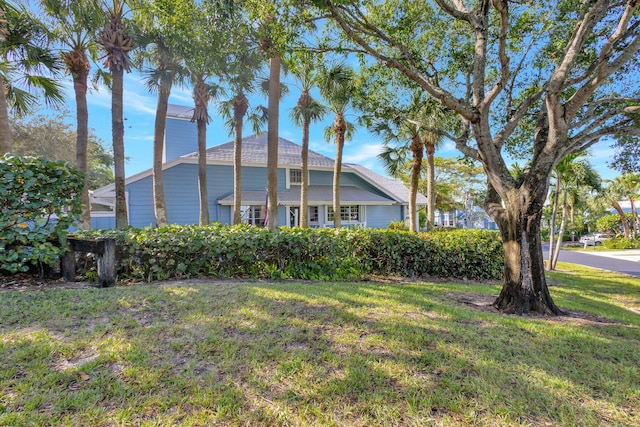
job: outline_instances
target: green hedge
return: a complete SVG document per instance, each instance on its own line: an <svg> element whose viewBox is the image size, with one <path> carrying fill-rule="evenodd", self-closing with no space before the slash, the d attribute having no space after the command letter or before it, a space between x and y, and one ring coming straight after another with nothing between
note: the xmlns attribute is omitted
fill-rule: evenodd
<svg viewBox="0 0 640 427"><path fill-rule="evenodd" d="M52 265L64 251L67 229L75 222L81 211L80 192L84 184L84 174L60 162L53 162L43 158L19 157L8 154L0 157L0 274L22 272L28 271L30 267L37 266L42 274L44 265Z"/></svg>
<svg viewBox="0 0 640 427"><path fill-rule="evenodd" d="M607 248L612 249L640 249L640 240L620 237L621 238L616 238L603 241L603 245Z"/></svg>
<svg viewBox="0 0 640 427"><path fill-rule="evenodd" d="M146 281L196 277L219 278L286 278L319 280L364 278L371 274L409 276L417 277L422 275L477 279L496 279L501 277L503 266L502 244L496 232L473 230L455 230L448 232L418 234L395 230L373 229L316 229L282 228L272 232L264 228L247 226L230 226L216 224L209 226L173 226L158 228L111 230L93 230L79 233L78 236L88 238L111 237L116 239L118 279Z"/></svg>

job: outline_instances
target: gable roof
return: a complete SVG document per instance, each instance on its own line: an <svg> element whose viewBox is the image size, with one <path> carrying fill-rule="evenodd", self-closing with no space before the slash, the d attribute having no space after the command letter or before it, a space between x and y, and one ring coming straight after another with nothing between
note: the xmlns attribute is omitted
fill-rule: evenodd
<svg viewBox="0 0 640 427"><path fill-rule="evenodd" d="M375 172L363 166L355 164L345 164L348 168L352 169L380 189L389 194L394 196L400 203L408 203L409 201L410 191L401 181L388 178L378 174ZM427 198L418 192L416 199L416 203L420 205L427 205Z"/></svg>
<svg viewBox="0 0 640 427"><path fill-rule="evenodd" d="M249 136L242 139L242 164L265 164L267 157L267 132L262 134ZM279 138L278 149L278 165L287 166L301 166L301 146L283 138ZM234 158L234 142L232 141L206 149L206 156L208 160L229 162L233 162ZM309 167L334 168L334 160L316 152L309 150L308 163ZM197 152L181 156L185 158L197 158Z"/></svg>
<svg viewBox="0 0 640 427"><path fill-rule="evenodd" d="M361 165L344 163L342 172L353 172L386 195L389 199L379 196L381 204L390 199L401 204L409 204L409 190L402 182L385 177ZM259 135L252 135L242 139L242 164L247 165L266 165L267 155L267 133ZM278 157L278 166L285 166L301 167L301 146L283 138L279 138ZM234 147L233 141L208 148L206 154L208 163L233 163ZM309 149L309 160L308 164L310 168L327 169L334 169L334 160ZM181 163L197 163L198 155L196 151L171 160L163 165L163 171ZM94 197L99 198L115 197L115 184L110 184L94 191ZM152 168L127 178L126 185L152 175ZM416 201L418 205L425 205L427 201L426 197L419 193ZM369 196L363 198L364 194L360 194L353 200L364 201L369 201ZM177 114L187 115L186 106L184 111L173 111ZM345 200L346 194L341 194L341 199ZM345 186L341 186L341 193L344 193ZM365 193L374 194L367 191Z"/></svg>

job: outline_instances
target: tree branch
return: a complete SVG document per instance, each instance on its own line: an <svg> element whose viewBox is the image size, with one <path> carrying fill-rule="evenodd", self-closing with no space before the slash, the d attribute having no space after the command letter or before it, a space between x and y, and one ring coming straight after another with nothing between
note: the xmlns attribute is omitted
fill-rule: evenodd
<svg viewBox="0 0 640 427"><path fill-rule="evenodd" d="M629 0L614 32L608 39L601 50L597 61L598 65L595 69L595 76L574 94L565 104L565 109L567 116L571 117L590 96L603 81L617 71L633 57L640 49L640 36L636 35L626 47L622 49L620 54L616 59L611 62L608 61L613 53L613 49L628 33L628 26L633 15L638 8L638 0Z"/></svg>
<svg viewBox="0 0 640 427"><path fill-rule="evenodd" d="M507 46L506 44L509 14L507 1L503 0L491 0L494 7L500 14L499 54L499 59L501 71L499 80L489 92L482 104L480 108L484 111L488 111L494 100L507 85L510 73L509 65L510 61L506 51Z"/></svg>
<svg viewBox="0 0 640 427"><path fill-rule="evenodd" d="M459 114L464 118L468 120L478 120L477 112L468 107L463 101L456 98L450 93L435 85L425 78L422 74L412 62L411 57L407 58L408 66L397 59L386 56L373 47L359 34L360 26L352 27L354 22L348 23L345 17L351 15L342 7L334 5L332 1L328 0L326 4L334 19L342 29L353 41L359 45L370 55L386 65L395 68L417 83L427 92L432 96L440 101L444 105ZM392 43L391 47L396 47Z"/></svg>

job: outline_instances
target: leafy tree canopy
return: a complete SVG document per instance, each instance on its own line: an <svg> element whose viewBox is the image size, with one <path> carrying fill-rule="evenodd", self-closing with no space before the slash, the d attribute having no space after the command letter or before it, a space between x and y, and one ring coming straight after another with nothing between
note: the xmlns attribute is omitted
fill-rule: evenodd
<svg viewBox="0 0 640 427"><path fill-rule="evenodd" d="M53 161L63 161L75 166L75 155L76 133L68 120L69 112L63 111L53 116L47 116L40 114L11 119L11 126L14 142L12 153L22 156L45 157ZM102 141L96 136L90 133L88 148L88 185L91 190L113 182L113 173L111 168L113 163L113 156L104 146Z"/></svg>

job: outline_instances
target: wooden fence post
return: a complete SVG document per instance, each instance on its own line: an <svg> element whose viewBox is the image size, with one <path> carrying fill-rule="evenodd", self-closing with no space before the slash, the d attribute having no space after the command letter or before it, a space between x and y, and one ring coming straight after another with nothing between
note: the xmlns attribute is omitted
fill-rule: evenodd
<svg viewBox="0 0 640 427"><path fill-rule="evenodd" d="M103 245L103 252L97 256L97 266L99 283L100 287L109 287L115 285L116 281L115 252L115 239L105 239L101 242Z"/></svg>

